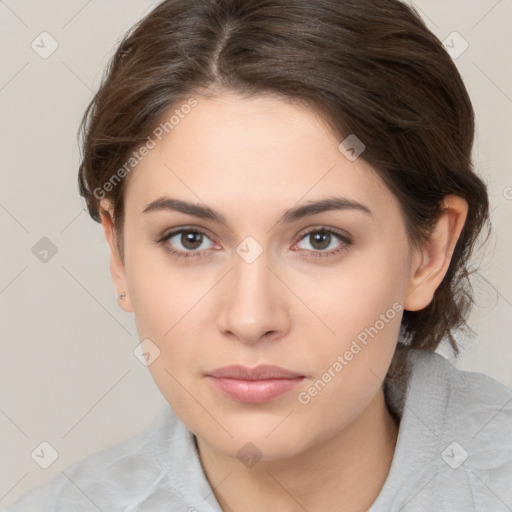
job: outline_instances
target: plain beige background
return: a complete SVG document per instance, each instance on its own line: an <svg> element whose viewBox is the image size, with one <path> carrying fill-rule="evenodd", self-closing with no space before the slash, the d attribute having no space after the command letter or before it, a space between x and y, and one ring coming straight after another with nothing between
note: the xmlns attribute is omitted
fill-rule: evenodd
<svg viewBox="0 0 512 512"><path fill-rule="evenodd" d="M138 343L134 320L118 308L108 269L108 249L100 226L90 219L79 196L76 181L78 162L77 128L83 112L121 35L156 3L145 0L70 0L66 1L0 0L0 37L2 56L0 73L1 157L0 220L3 250L0 271L0 317L2 326L0 388L0 504L5 508L30 489L42 485L73 462L103 448L124 441L148 426L165 402L147 370L132 353ZM477 115L477 133L474 156L476 167L489 186L494 231L484 252L475 261L481 268L473 279L477 302L470 321L478 336L473 339L459 338L464 345L461 358L452 362L460 368L485 373L512 388L512 338L508 324L512 313L512 280L509 264L512 251L512 129L511 0L418 0L415 4L431 30L458 53L470 46L454 59L470 92ZM41 450L41 442L50 443L59 457L45 470L30 455ZM40 52L52 50L51 44L59 44L55 52L43 59ZM449 357L450 351L442 347L439 352Z"/></svg>

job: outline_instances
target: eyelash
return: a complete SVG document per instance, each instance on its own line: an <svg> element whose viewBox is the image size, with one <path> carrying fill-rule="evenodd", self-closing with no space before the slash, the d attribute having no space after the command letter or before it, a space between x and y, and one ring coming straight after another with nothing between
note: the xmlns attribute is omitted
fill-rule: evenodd
<svg viewBox="0 0 512 512"><path fill-rule="evenodd" d="M333 257L340 254L348 249L348 248L353 242L341 232L332 228L322 227L308 231L298 238L298 242L316 233L330 234L340 239L344 245L342 248L330 251L317 251L303 250L309 254L305 257L321 258L326 257ZM192 228L181 228L181 229L170 232L157 241L157 244L163 248L167 252L179 258L199 257L208 251L208 248L200 251L180 251L166 247L165 244L169 239L179 234L186 232L200 234L210 238L207 233L200 229Z"/></svg>

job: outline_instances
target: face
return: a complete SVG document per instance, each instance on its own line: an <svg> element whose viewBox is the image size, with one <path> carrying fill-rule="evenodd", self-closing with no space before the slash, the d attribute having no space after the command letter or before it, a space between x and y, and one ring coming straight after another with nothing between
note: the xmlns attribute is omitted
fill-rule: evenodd
<svg viewBox="0 0 512 512"><path fill-rule="evenodd" d="M211 98L197 98L198 103L134 169L125 195L124 265L113 256L113 274L117 285L128 294L122 307L134 312L140 339L147 340L161 352L148 367L155 382L175 412L194 434L226 456L234 457L247 442L253 443L267 460L289 457L322 442L350 425L379 392L395 350L404 302L411 288L414 263L398 201L364 159L349 160L338 148L340 143L313 112L266 95L248 99L226 94ZM295 374L296 379L243 382L211 377L216 369L235 364L251 369L260 365L275 365ZM216 212L216 219L172 208L177 200ZM337 209L318 208L294 215L298 208L328 199L339 200Z"/></svg>

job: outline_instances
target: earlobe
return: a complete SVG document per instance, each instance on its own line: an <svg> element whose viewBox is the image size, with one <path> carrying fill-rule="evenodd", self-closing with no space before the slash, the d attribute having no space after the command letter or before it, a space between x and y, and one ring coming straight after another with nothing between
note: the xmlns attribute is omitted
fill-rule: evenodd
<svg viewBox="0 0 512 512"><path fill-rule="evenodd" d="M104 232L110 251L110 271L113 283L117 293L117 298L118 304L125 312L133 312L127 283L125 265L119 253L116 241L116 237L114 227L113 210L110 201L103 199L100 202L100 213L101 221Z"/></svg>
<svg viewBox="0 0 512 512"><path fill-rule="evenodd" d="M409 282L404 302L404 310L418 311L427 307L431 302L438 287L447 273L456 244L462 231L467 216L468 206L466 200L458 196L452 195L444 197L442 210L430 239L423 246L420 250L416 251L411 261Z"/></svg>

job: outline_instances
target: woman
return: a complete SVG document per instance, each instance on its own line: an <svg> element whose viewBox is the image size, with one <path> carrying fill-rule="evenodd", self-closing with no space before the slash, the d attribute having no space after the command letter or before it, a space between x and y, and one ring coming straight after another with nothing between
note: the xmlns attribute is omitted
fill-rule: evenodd
<svg viewBox="0 0 512 512"><path fill-rule="evenodd" d="M101 223L111 251L110 269L122 309L134 313L141 342L140 354L168 404L148 431L74 464L51 482L20 499L10 510L281 511L512 510L512 391L485 375L457 370L434 351L444 339L459 353L454 331L464 326L472 301L466 270L474 244L489 218L487 189L471 165L475 118L465 86L448 53L412 9L396 0L195 0L165 0L131 30L119 46L101 86L84 117L79 187L93 219Z"/></svg>

